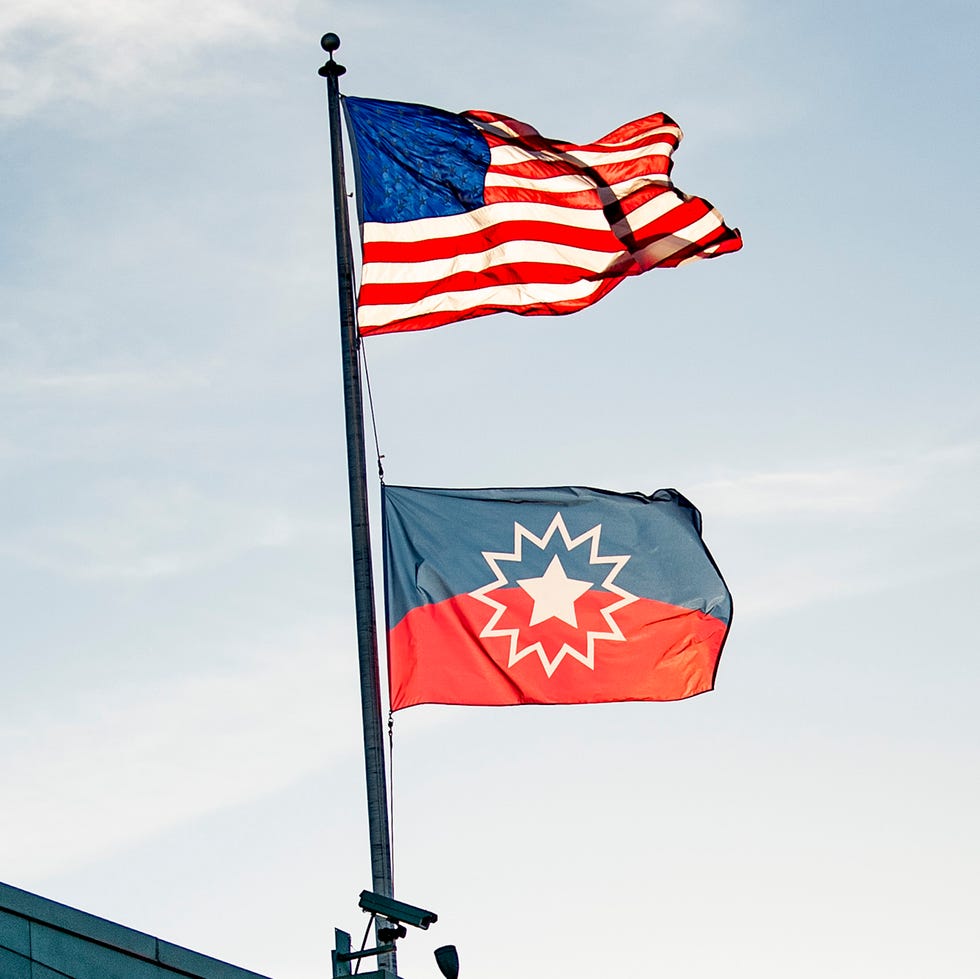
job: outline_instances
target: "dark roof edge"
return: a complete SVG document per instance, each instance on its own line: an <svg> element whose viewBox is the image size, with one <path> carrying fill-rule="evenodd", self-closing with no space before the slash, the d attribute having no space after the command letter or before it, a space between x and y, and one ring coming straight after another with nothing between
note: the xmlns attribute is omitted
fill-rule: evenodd
<svg viewBox="0 0 980 979"><path fill-rule="evenodd" d="M201 979L269 979L259 974L162 940L111 921L51 900L13 886L0 882L0 910L25 918L141 959L156 963Z"/></svg>

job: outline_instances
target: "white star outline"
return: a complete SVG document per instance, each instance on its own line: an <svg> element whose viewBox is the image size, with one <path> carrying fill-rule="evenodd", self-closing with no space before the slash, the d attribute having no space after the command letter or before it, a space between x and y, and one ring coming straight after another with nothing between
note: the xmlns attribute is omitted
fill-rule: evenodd
<svg viewBox="0 0 980 979"><path fill-rule="evenodd" d="M625 637L613 617L614 613L637 600L636 596L615 585L615 579L631 555L621 555L600 557L598 551L602 525L597 525L574 539L570 536L560 511L555 516L542 537L538 537L515 521L514 528L514 549L512 553L483 551L482 555L495 575L495 580L468 594L495 611L480 634L480 638L510 638L508 669L531 654L536 653L549 680L567 655L576 659L589 669L594 670L594 646L596 638L624 642ZM601 584L601 588L619 596L619 600L600 610L609 631L587 630L585 652L565 642L554 657L550 659L541 641L519 648L521 628L497 629L497 624L508 608L490 597L489 593L510 583L508 577L500 570L499 561L522 562L523 541L529 541L542 551L546 548L557 530L569 552L587 541L591 541L589 565L611 565L610 570Z"/></svg>

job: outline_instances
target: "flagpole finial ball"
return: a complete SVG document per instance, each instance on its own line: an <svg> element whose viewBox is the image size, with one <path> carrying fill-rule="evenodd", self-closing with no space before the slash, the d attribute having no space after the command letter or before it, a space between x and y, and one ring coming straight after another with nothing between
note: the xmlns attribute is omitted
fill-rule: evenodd
<svg viewBox="0 0 980 979"><path fill-rule="evenodd" d="M323 50L330 54L339 49L341 42L339 36L331 32L327 32L321 39L321 46Z"/></svg>

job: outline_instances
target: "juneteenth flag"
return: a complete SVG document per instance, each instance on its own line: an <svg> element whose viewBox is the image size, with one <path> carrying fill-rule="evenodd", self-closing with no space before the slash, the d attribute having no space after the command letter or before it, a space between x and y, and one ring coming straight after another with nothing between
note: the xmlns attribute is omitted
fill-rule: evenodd
<svg viewBox="0 0 980 979"><path fill-rule="evenodd" d="M683 136L677 123L661 112L630 122L592 143L577 145L545 138L527 124L496 113L475 110L458 114L426 106L347 97L344 102L352 139L363 254L357 321L361 335L426 329L500 311L536 315L571 313L594 303L628 276L656 267L670 267L740 249L741 237L706 200L681 193L670 180L671 155Z"/></svg>
<svg viewBox="0 0 980 979"><path fill-rule="evenodd" d="M732 614L731 595L702 540L700 512L675 489L662 489L649 496L575 487L525 489L436 489L384 486L383 507L389 686L392 711L422 703L497 705L680 700L711 689Z"/></svg>

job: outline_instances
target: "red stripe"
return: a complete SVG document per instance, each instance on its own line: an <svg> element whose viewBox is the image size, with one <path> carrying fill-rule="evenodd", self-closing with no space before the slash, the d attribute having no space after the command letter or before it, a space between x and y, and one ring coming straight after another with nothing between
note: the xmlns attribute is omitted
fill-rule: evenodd
<svg viewBox="0 0 980 979"><path fill-rule="evenodd" d="M686 198L670 184L649 184L641 187L626 196L619 199L618 206L624 214L629 215L644 205L655 199L665 195L673 198L674 202L670 207L675 207ZM670 208L665 213L670 214Z"/></svg>
<svg viewBox="0 0 980 979"><path fill-rule="evenodd" d="M491 160L490 168L504 172L519 172L517 168L543 167L547 169L567 167L569 171L612 165L618 161L602 162L602 156L627 153L635 154L633 160L659 160L667 163L677 145L677 140L668 134L656 135L634 143L599 147L569 147L563 150L551 145L545 150L536 150L515 139L502 139L486 134L491 148L508 145L532 154L531 158L507 162ZM601 158L597 161L585 162L580 158L584 153ZM649 147L658 147L654 152L641 152ZM663 145L668 143L668 148L664 150Z"/></svg>
<svg viewBox="0 0 980 979"><path fill-rule="evenodd" d="M520 220L516 221L502 221L471 232L453 237L404 242L368 241L363 248L364 264L383 262L396 263L425 261L450 258L459 255L478 254L514 241L534 241L547 242L614 254L622 250L622 244L611 230L598 230L578 228L574 226L539 220Z"/></svg>
<svg viewBox="0 0 980 979"><path fill-rule="evenodd" d="M535 179L546 178L564 174L580 173L581 167L560 159L544 159L540 157L535 157L531 159L507 163L499 163L491 161L487 172L528 179Z"/></svg>
<svg viewBox="0 0 980 979"><path fill-rule="evenodd" d="M667 127L674 127L679 131L679 127L673 119L664 113L656 113L625 123L594 143L584 145L582 149L599 149L610 143L619 143L630 140L656 129Z"/></svg>
<svg viewBox="0 0 980 979"><path fill-rule="evenodd" d="M671 140L676 145L680 138L670 133L652 134L652 130L670 127L679 128L671 118L660 112L626 123L592 143L576 144L553 140L542 136L532 127L509 117L480 110L472 110L462 114L467 117L492 124L501 122L519 133L519 137L513 137L502 133L496 129L487 130L480 127L491 146L509 143L546 152L566 152L573 153L577 151L600 152L614 148L621 149L623 144L635 139L648 136L650 142ZM649 145L646 137L632 145Z"/></svg>
<svg viewBox="0 0 980 979"><path fill-rule="evenodd" d="M507 286L524 283L573 284L595 276L593 272L573 266L531 262L502 264L480 272L459 272L431 282L364 283L360 293L361 306L414 303L435 295L468 292L498 285Z"/></svg>
<svg viewBox="0 0 980 979"><path fill-rule="evenodd" d="M602 278L595 290L585 297L549 303L535 303L519 305L483 304L470 309L434 312L399 318L378 326L360 326L359 331L363 337L385 333L420 331L501 312L507 312L522 315L564 315L579 311L595 303L619 284L626 276Z"/></svg>
<svg viewBox="0 0 980 979"><path fill-rule="evenodd" d="M634 229L633 234L638 242L653 239L678 232L704 217L711 211L711 204L699 198L691 198L685 201L681 200L667 213Z"/></svg>
<svg viewBox="0 0 980 979"><path fill-rule="evenodd" d="M625 181L646 178L660 178L661 184L670 171L671 162L667 157L656 156L600 165L593 168L593 172L603 181L608 184L613 184Z"/></svg>
<svg viewBox="0 0 980 979"><path fill-rule="evenodd" d="M553 205L581 210L602 211L602 205L599 193L595 188L574 192L566 192L558 193L521 187L495 186L486 186L484 193L484 199L487 204L512 203L533 205L538 204Z"/></svg>
<svg viewBox="0 0 980 979"><path fill-rule="evenodd" d="M707 247L716 245L716 251L704 257L712 258L739 250L742 246L741 236L737 229L720 228L668 259L658 263L658 267L667 268L675 267L684 261L700 254Z"/></svg>
<svg viewBox="0 0 980 979"><path fill-rule="evenodd" d="M555 159L554 153L537 159L506 163L491 163L487 173L527 179L544 179L553 177L584 174L590 181L596 177L603 183L613 183L645 176L664 176L670 173L672 161L668 154L648 154L631 159L608 162L599 162L587 165L577 160Z"/></svg>
<svg viewBox="0 0 980 979"><path fill-rule="evenodd" d="M570 191L555 191L545 181L538 187L517 186L489 181L485 189L485 203L495 203L500 199L522 202L530 201L582 208L597 207L600 190L617 183L647 179L656 181L649 186L660 191L670 188L666 167L646 161L628 161L621 164L614 164L590 169L549 167L550 172L521 176L510 169L491 167L487 174L499 173L504 176L532 180L545 180L551 176L580 177L580 182L589 184L585 189ZM642 186L629 190L624 199L646 188Z"/></svg>

